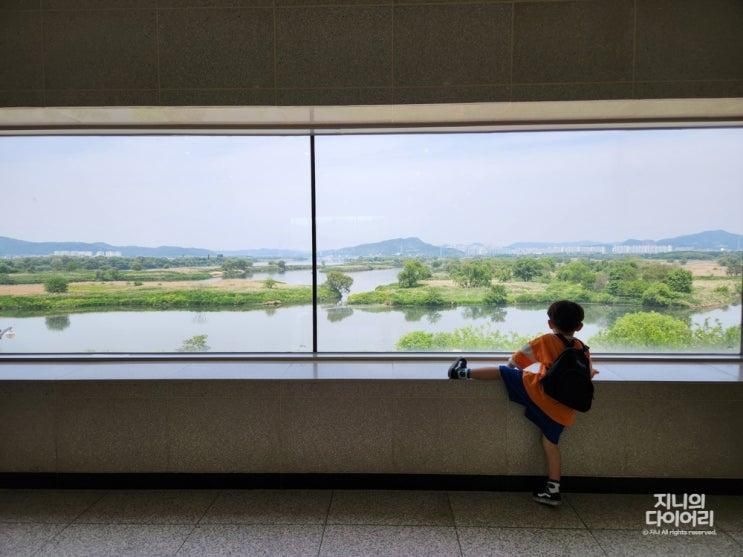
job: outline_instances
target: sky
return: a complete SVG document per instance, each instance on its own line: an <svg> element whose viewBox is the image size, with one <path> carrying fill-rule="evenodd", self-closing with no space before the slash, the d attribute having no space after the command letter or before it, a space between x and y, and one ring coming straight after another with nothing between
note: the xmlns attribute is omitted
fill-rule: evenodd
<svg viewBox="0 0 743 557"><path fill-rule="evenodd" d="M338 136L321 136L316 139L317 173L318 248L324 250L413 235L435 245L481 243L495 247L522 241L583 241L618 242L629 238L658 239L718 228L743 234L743 129L547 132ZM30 241L100 241L115 245L200 247L219 251L259 248L311 250L309 138L303 137L188 136L0 137L0 235Z"/></svg>

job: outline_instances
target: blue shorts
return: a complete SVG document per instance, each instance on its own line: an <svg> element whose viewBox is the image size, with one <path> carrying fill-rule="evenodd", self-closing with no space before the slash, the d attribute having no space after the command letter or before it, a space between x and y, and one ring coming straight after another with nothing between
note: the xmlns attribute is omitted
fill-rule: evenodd
<svg viewBox="0 0 743 557"><path fill-rule="evenodd" d="M523 373L521 370L502 365L500 367L501 377L506 388L510 400L525 406L525 416L536 425L550 442L557 444L564 427L545 414L529 397L523 383Z"/></svg>

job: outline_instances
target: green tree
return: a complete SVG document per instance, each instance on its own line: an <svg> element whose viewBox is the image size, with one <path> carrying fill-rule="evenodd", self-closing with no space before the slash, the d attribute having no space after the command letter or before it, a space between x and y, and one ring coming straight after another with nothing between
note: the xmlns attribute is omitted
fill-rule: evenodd
<svg viewBox="0 0 743 557"><path fill-rule="evenodd" d="M131 269L135 271L140 271L143 269L143 265L142 258L136 258L131 265Z"/></svg>
<svg viewBox="0 0 743 557"><path fill-rule="evenodd" d="M727 275L732 276L742 275L743 270L743 252L739 253L722 256L717 262L726 269Z"/></svg>
<svg viewBox="0 0 743 557"><path fill-rule="evenodd" d="M592 289L596 282L597 274L592 269L590 265L584 260L576 260L565 264L558 269L557 274L557 279L561 281L571 282L580 284L587 289Z"/></svg>
<svg viewBox="0 0 743 557"><path fill-rule="evenodd" d="M493 277L493 272L492 268L487 261L481 260L475 260L473 261L467 261L458 266L452 276L455 282L460 286L465 288L480 287L485 287L490 285Z"/></svg>
<svg viewBox="0 0 743 557"><path fill-rule="evenodd" d="M283 274L286 270L286 262L282 260L279 260L277 264L279 272Z"/></svg>
<svg viewBox="0 0 743 557"><path fill-rule="evenodd" d="M506 282L510 281L513 277L513 272L511 266L507 264L498 263L493 265L493 275L494 279L500 282Z"/></svg>
<svg viewBox="0 0 743 557"><path fill-rule="evenodd" d="M668 307L675 305L680 305L678 295L670 289L668 285L664 283L657 283L649 285L642 295L641 300L643 305L648 306Z"/></svg>
<svg viewBox="0 0 743 557"><path fill-rule="evenodd" d="M533 280L541 274L543 268L539 261L535 258L519 258L514 265L513 270L513 276L525 282L529 282Z"/></svg>
<svg viewBox="0 0 743 557"><path fill-rule="evenodd" d="M433 275L430 270L422 261L412 259L404 261L403 268L398 275L398 282L401 288L410 288L418 286L418 282L429 278Z"/></svg>
<svg viewBox="0 0 743 557"><path fill-rule="evenodd" d="M263 281L263 283L264 287L268 289L273 289L278 283L279 282L271 278L269 278Z"/></svg>
<svg viewBox="0 0 743 557"><path fill-rule="evenodd" d="M640 278L637 262L624 260L610 261L608 268L608 280L607 289L611 294L620 295L621 288L621 284L636 281Z"/></svg>
<svg viewBox="0 0 743 557"><path fill-rule="evenodd" d="M507 292L505 286L501 285L493 285L488 291L485 296L484 301L486 304L493 305L505 305L507 302Z"/></svg>
<svg viewBox="0 0 743 557"><path fill-rule="evenodd" d="M58 276L52 276L47 279L44 283L44 287L47 293L64 293L68 291L68 281L64 277Z"/></svg>
<svg viewBox="0 0 743 557"><path fill-rule="evenodd" d="M683 293L688 293L692 292L692 287L693 277L691 272L683 269L674 269L669 272L664 281L673 291Z"/></svg>
<svg viewBox="0 0 743 557"><path fill-rule="evenodd" d="M339 271L331 271L326 274L326 280L324 284L328 289L338 297L342 297L343 293L348 293L353 282L353 278Z"/></svg>
<svg viewBox="0 0 743 557"><path fill-rule="evenodd" d="M650 262L644 262L644 264L639 268L642 279L649 282L656 282L665 281L673 269L673 268L666 264Z"/></svg>

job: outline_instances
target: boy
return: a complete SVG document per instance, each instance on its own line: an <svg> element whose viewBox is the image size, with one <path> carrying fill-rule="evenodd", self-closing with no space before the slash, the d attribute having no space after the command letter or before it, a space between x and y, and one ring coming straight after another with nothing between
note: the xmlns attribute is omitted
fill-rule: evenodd
<svg viewBox="0 0 743 557"><path fill-rule="evenodd" d="M565 427L574 424L576 411L548 396L544 391L541 381L547 369L567 346L560 336L577 348L583 348L583 343L573 337L574 333L583 329L584 309L577 303L564 300L553 303L548 310L548 325L554 334L545 334L533 340L511 356L507 366L496 366L467 369L465 359L461 358L449 368L449 379L474 379L487 380L502 379L510 400L525 406L525 416L542 430L542 442L548 470L548 477L544 485L533 492L533 499L540 503L555 506L561 504L560 487L560 453L558 445L560 435ZM536 374L522 370L535 363L541 364ZM599 372L591 367L591 378Z"/></svg>

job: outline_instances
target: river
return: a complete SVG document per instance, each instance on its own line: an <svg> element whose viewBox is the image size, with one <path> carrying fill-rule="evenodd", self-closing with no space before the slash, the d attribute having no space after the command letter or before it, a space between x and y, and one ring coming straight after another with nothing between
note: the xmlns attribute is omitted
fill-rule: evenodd
<svg viewBox="0 0 743 557"><path fill-rule="evenodd" d="M115 311L27 317L0 317L0 330L11 325L16 336L0 338L0 353L119 352L173 352L181 348L185 340L198 335L206 335L206 342L211 352L303 352L312 350L312 307L307 305L240 311ZM402 335L414 331L446 332L465 326L482 326L507 333L513 331L526 336L546 331L546 305L496 307L466 306L439 309L415 307L405 309L358 306L351 307L341 304L319 306L318 311L318 346L320 351L333 352L394 351L396 343ZM627 312L638 311L636 307L586 305L586 321L580 337L587 340ZM741 308L739 304L723 308L686 313L675 311L666 312L682 317L690 317L692 322L702 324L705 319L718 320L726 327L740 324ZM350 293L373 290L377 285L395 282L399 268L347 273L355 279ZM291 284L307 284L311 282L311 270L280 273L254 273L252 279L261 280L269 277Z"/></svg>

